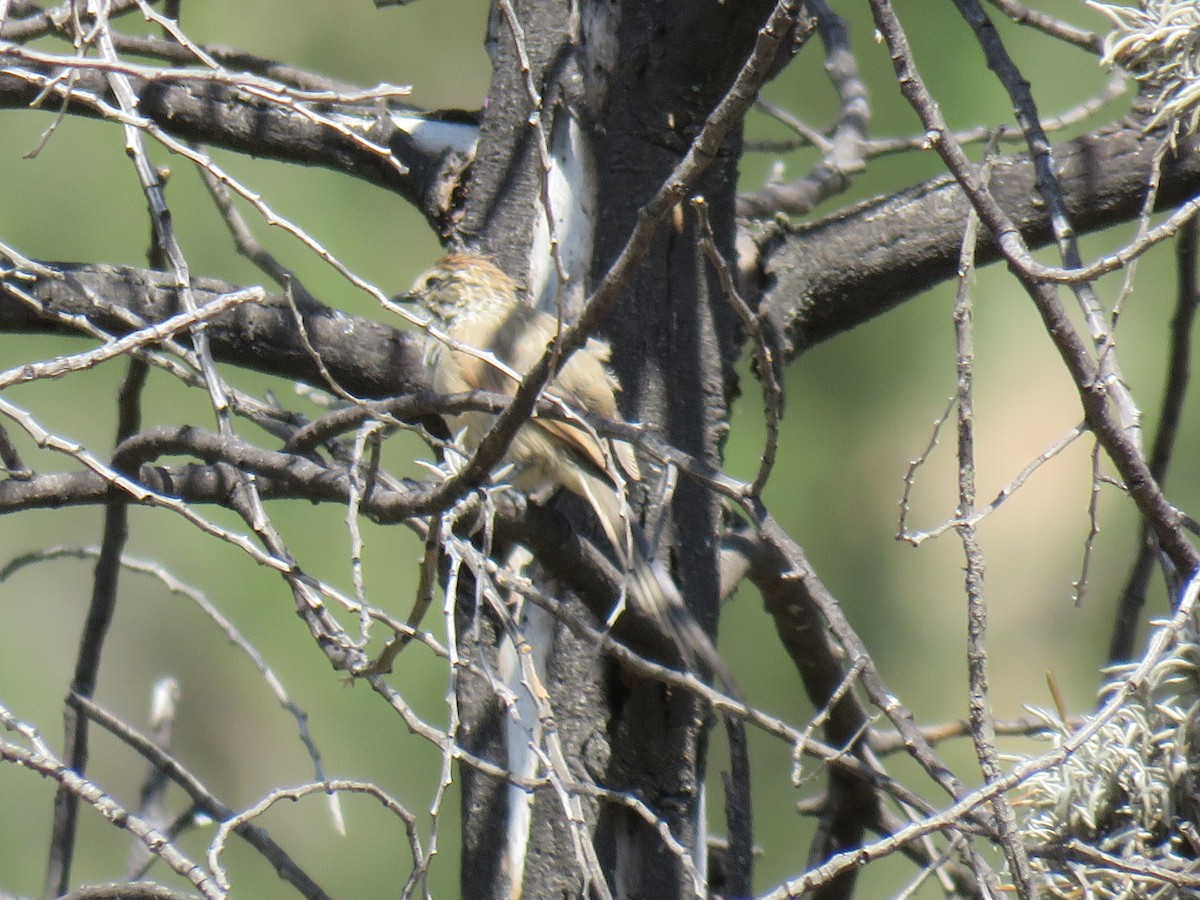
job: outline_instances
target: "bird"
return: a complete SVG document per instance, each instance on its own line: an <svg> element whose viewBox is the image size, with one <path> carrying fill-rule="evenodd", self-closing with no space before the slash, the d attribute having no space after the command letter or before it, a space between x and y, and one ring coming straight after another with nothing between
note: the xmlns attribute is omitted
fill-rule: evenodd
<svg viewBox="0 0 1200 900"><path fill-rule="evenodd" d="M703 663L734 697L742 696L737 682L685 602L675 582L654 555L628 504L625 486L643 477L634 447L625 441L599 435L579 419L572 421L536 415L515 433L504 460L512 466L507 482L528 495L540 496L561 486L589 503L627 579L625 595L674 642L684 661L695 671ZM559 319L522 301L516 282L485 254L453 251L416 278L410 291L399 299L418 304L430 317L431 323L458 347L429 332L424 346L432 389L444 395L480 390L511 396L562 328ZM622 420L616 398L622 387L609 365L611 346L594 336L565 360L542 395L556 402L607 420ZM447 417L452 433L461 434L464 447L473 453L497 417L486 411L468 411ZM623 598L609 619L610 626L622 609Z"/></svg>

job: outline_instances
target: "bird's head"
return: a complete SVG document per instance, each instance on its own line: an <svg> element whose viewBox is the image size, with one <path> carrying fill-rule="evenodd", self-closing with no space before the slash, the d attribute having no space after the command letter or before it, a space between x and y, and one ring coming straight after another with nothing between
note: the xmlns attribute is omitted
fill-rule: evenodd
<svg viewBox="0 0 1200 900"><path fill-rule="evenodd" d="M444 326L451 326L463 319L493 311L498 307L506 308L517 302L516 284L487 256L467 253L452 253L418 276L410 290L402 299L418 303Z"/></svg>

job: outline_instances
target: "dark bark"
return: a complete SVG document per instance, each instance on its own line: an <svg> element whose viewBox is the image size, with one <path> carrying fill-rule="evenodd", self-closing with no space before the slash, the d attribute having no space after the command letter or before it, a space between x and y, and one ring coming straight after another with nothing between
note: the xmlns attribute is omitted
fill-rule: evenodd
<svg viewBox="0 0 1200 900"><path fill-rule="evenodd" d="M764 307L784 332L792 355L877 316L954 275L970 204L956 182L947 174L897 193L869 200L816 222L776 230L763 240ZM1113 126L1056 146L1054 153L1073 226L1081 235L1132 220L1139 214L1161 138L1124 126ZM1026 155L995 161L990 179L990 190L1032 247L1046 245L1051 239L1048 217L1035 189L1033 165ZM1156 209L1171 209L1200 192L1200 157L1193 142L1180 142L1179 151L1165 159ZM982 265L1000 258L988 230L982 228L975 260Z"/></svg>
<svg viewBox="0 0 1200 900"><path fill-rule="evenodd" d="M626 4L618 32L619 47L597 140L598 194L606 200L597 223L596 272L602 272L619 251L641 206L671 170L717 100L724 94L769 6L756 3L740 10L708 6L712 17L686 16L641 4ZM617 349L614 362L625 389L626 417L657 424L670 443L709 463L718 464L733 383L729 366L740 327L700 252L695 219L681 209L656 240L649 264L641 269L610 319L608 331ZM694 846L707 740L705 712L692 696L667 694L657 684L633 683L611 708L612 757L607 778L644 799L668 821L683 846ZM702 488L683 478L672 502L672 554L682 590L702 624L715 628L719 593L713 543L718 513L714 497ZM633 896L684 896L692 890L658 837L627 809L607 808L596 840L607 869L628 865L629 853L642 863L637 873L626 872ZM707 198L720 250L731 259L737 155L736 137L709 169L696 193Z"/></svg>
<svg viewBox="0 0 1200 900"><path fill-rule="evenodd" d="M55 264L60 277L41 277L14 285L41 304L41 313L16 296L13 285L0 283L0 332L29 333L42 332L73 333L62 317L81 316L113 336L123 336L134 329L119 312L131 313L147 324L159 323L183 310L168 274L128 267L103 265ZM311 346L318 352L326 369L343 389L367 399L394 396L427 388L420 340L412 334L385 324L347 315L315 302L296 299ZM206 328L216 360L323 387L325 378L300 337L290 305L282 295L268 295L262 303L242 305L212 320ZM218 279L196 278L192 284L197 304L202 306L216 296L240 289Z"/></svg>
<svg viewBox="0 0 1200 900"><path fill-rule="evenodd" d="M590 272L596 282L623 249L641 209L680 161L709 112L728 91L773 3L692 6L690 12L639 3L583 3L583 30L574 36L557 3L529 2L516 5L521 22L538 23L527 47L535 84L547 102L541 111L547 142L566 114L578 117L595 158L597 204ZM718 464L733 381L731 371L738 327L701 255L692 217L681 208L654 239L647 262L634 274L603 329L614 345L614 365L624 387L622 413L631 420L654 423L670 443L709 463ZM579 760L580 776L637 796L666 821L682 846L695 846L707 732L704 711L696 699L649 682L629 682L560 627L550 668L557 729L569 759ZM493 252L514 274L528 267L530 232L539 200L539 159L533 131L526 123L532 109L507 22L496 16L492 37L494 75L464 215L464 240ZM585 811L603 869L619 880L627 896L691 896L695 888L659 834L624 806ZM712 495L684 479L671 503L671 559L685 596L703 624L714 627L718 601L715 535L718 509ZM505 896L508 887L494 877L502 868L494 826L504 801L502 785L464 770L464 895ZM557 800L547 794L536 802L524 889L528 896L576 896L582 882ZM733 210L739 139L734 135L709 168L697 191L708 199L719 246L731 258L734 231ZM484 684L464 684L462 705L474 752L491 757L501 751L494 700Z"/></svg>
<svg viewBox="0 0 1200 900"><path fill-rule="evenodd" d="M435 226L443 220L446 204L444 181L453 178L457 164L420 146L369 104L337 107L337 111L374 124L361 130L373 141L389 147L406 171L396 167L375 151L320 122L300 115L279 104L211 81L180 79L156 82L130 76L140 113L167 132L184 140L213 145L255 156L332 169L398 193L420 208ZM40 97L44 89L40 81L0 72L0 108L25 108L36 102L50 111L63 107L74 116L101 117L105 113L85 96L91 95L112 107L117 106L103 71L84 69L70 83L77 94L64 104L55 90L48 99ZM55 75L53 68L27 64L22 67L51 80Z"/></svg>

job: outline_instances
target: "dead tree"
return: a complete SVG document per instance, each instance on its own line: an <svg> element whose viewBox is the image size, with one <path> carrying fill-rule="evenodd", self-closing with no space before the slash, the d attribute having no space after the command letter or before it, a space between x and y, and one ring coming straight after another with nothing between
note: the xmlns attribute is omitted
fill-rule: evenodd
<svg viewBox="0 0 1200 900"><path fill-rule="evenodd" d="M64 556L94 560L91 596L65 698L66 733L4 704L0 758L54 782L52 833L26 837L48 860L43 896L222 896L239 891L219 855L236 835L304 897L339 894L257 820L281 799L366 793L397 818L411 862L390 893L427 893L452 783L461 791L462 896L749 897L755 859L749 729L781 743L823 777L815 796L800 800L810 846L758 891L769 897L853 895L863 866L898 852L952 896L1162 887L1180 897L1196 888L1197 825L1185 775L1196 760L1186 725L1194 684L1195 521L1163 486L1188 385L1199 158L1191 143L1190 60L1179 48L1200 35L1200 20L1167 0L1109 14L1109 39L1002 0L996 13L1033 28L1052 53L1087 53L1139 79L1132 113L1053 144L1021 66L978 0L956 0L953 28L972 34L1016 120L956 133L947 124L890 1L868 0L873 29L920 131L916 139L872 139L867 84L846 22L822 0L690 3L494 0L485 41L493 71L479 110L416 110L388 83L366 90L245 51L193 41L180 2L115 1L0 4L0 102L5 120L53 110L43 144L84 118L122 136L149 214L148 266L43 258L0 233L0 330L19 354L0 365L0 509L11 523L38 510L103 510L98 547L13 547L4 577ZM945 282L955 283L956 392L936 428L954 419L956 509L938 529L909 528L909 496L925 453L905 477L899 537L917 546L942 533L960 538L966 560L967 714L961 726L921 726L772 502L789 363ZM1137 663L1110 684L1100 713L996 722L991 703L979 523L1073 440L1093 441L1092 501L1078 593L1087 585L1101 485L1115 485L1142 528L1125 586L1095 592L1119 599L1108 661ZM446 248L489 254L562 329L513 395L433 393L425 364L429 323L329 249L317 223L294 222L222 160L233 153L320 168L411 203ZM161 685L157 735L146 735L102 704L98 688L119 598L136 570L190 596L263 673L312 754L312 782L238 807L192 773L170 740L175 685ZM723 601L744 581L756 587L815 714L781 719L710 683L647 615L619 607L626 577L585 505L567 496L523 496L506 484L505 450L532 415L635 445L645 477L627 486L631 513L700 623L715 639ZM328 774L304 713L249 638L228 622L229 608L128 553L132 511L143 507L269 572L333 673L374 693L376 716L396 717L442 766L416 813L377 783ZM1080 421L987 504L976 500L972 279L976 267L1005 264L1011 290L1031 302L1077 396ZM1168 240L1176 242L1180 282L1157 431L1148 437L1113 334L1129 287L1106 306L1094 285ZM212 277L194 263L175 186L190 167L207 189L234 246L267 278L267 287ZM544 392L564 362L592 336L611 342L624 421L597 420ZM308 503L346 509L349 586L298 551L277 511ZM123 363L111 449L53 423L85 373ZM763 86L820 53L839 109L818 128L761 100ZM814 162L801 176L752 187L738 180L749 149L744 125L755 104L793 136L766 149L781 155L809 146ZM946 173L814 218L886 154L936 152ZM753 476L739 481L723 469L742 360L760 385L765 436ZM84 894L72 867L81 819L96 814L128 832L136 851ZM412 533L424 548L410 598L373 582L361 529ZM89 734L108 731L150 769L140 800L109 789L89 767ZM262 243L262 223L278 227L373 313L355 315ZM211 420L153 419L148 378L207 398ZM443 687L442 718L418 714L399 667L416 652ZM1135 639L1156 568L1174 615L1139 655ZM396 435L417 433L438 461L425 478L394 475ZM495 424L478 450L466 453L444 417L469 410L492 413ZM1077 237L1129 222L1140 227L1113 252L1089 259ZM997 751L997 733L1052 737L1052 749L1008 763ZM229 376L245 370L306 386L295 404ZM970 741L977 767L954 769L937 748L953 736ZM923 780L896 775L895 753L914 760ZM214 822L202 857L192 836L202 816ZM724 652L735 673L753 672L758 660ZM442 626L422 618L445 595ZM727 762L709 772L714 744ZM381 24L409 12L379 9Z"/></svg>

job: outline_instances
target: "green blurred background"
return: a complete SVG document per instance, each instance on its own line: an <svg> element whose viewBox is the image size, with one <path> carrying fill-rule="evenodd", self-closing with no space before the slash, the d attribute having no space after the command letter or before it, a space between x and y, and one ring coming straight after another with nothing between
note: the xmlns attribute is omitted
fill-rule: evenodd
<svg viewBox="0 0 1200 900"><path fill-rule="evenodd" d="M922 450L955 382L950 288L944 287L799 359L789 368L787 418L768 503L802 545L867 642L889 685L925 724L966 715L962 553L952 536L913 548L893 540L906 464ZM1051 671L1073 712L1092 706L1113 612L1137 532L1131 505L1106 487L1088 595L1078 608L1070 600L1088 527L1090 445L1082 440L1043 469L980 529L987 563L994 712L1017 717L1025 704L1050 706L1045 674ZM102 706L144 728L151 685L166 673L182 682L175 751L231 807L251 805L273 787L313 779L292 718L280 709L256 672L192 605L147 576L126 575L97 694ZM363 687L346 688L316 652L280 579L167 513L133 509L129 554L155 561L207 594L260 649L294 698L305 708L330 776L376 781L417 814L426 839L441 758ZM446 0L378 11L366 0L255 0L249 3L184 4L183 26L195 41L230 44L357 84L413 83L412 102L425 107L478 107L488 87L484 0ZM32 258L144 264L149 229L143 202L117 128L67 118L34 158L25 158L55 119L49 112L9 111L0 127L0 238ZM1073 390L1026 296L1000 269L979 274L976 295L980 501L984 502L1081 418ZM422 218L400 199L345 177L213 151L216 159L365 278L389 291L401 290L439 251ZM90 562L62 561L23 569L0 585L0 702L61 747L61 706L90 589ZM343 897L395 896L408 871L404 837L396 822L366 798L346 795L347 837L336 835L323 809L276 808L264 823L332 894ZM985 68L973 38L948 4L898 4L925 76L952 126L1010 124L1009 102ZM731 601L722 622L721 649L753 701L800 724L812 714L757 595L748 588ZM820 783L791 787L790 748L752 733L760 891L804 869L809 827L796 818L795 803ZM1154 428L1174 294L1169 248L1146 257L1118 332L1124 370ZM0 894L40 892L53 786L9 765L0 770ZM90 372L5 393L57 433L97 449L111 446L120 362ZM168 195L192 272L252 285L263 277L237 256L193 169L160 153L172 170ZM1093 58L1002 22L1001 30L1047 117L1096 93L1108 78ZM307 570L350 592L349 538L342 510L276 503L269 510ZM842 4L872 98L874 136L911 135L918 124L896 89L886 49L875 40L865 4ZM372 601L405 615L420 547L407 530L364 525L366 584ZM100 539L100 510L32 512L0 520L0 558L56 544L93 545ZM254 219L258 235L325 302L368 317L388 315L287 236ZM816 41L765 94L816 126L827 124L836 107ZM444 725L445 667L416 645L401 656L394 679L419 714ZM880 159L817 216L860 198L916 182L941 170L936 156L927 153ZM955 503L952 434L920 476L912 522L929 528L950 515ZM76 881L112 878L127 853L126 836L84 811ZM752 476L764 438L758 388L746 370L727 457L733 475ZM154 372L148 396L146 422L212 424L206 398ZM96 732L90 777L131 805L144 773L111 738ZM234 875L235 896L288 896L269 868L235 840L223 859ZM451 787L432 871L434 896L457 894L457 795ZM1172 500L1193 512L1198 504L1195 414L1187 422L1170 484ZM0 336L0 368L82 349L79 340ZM866 870L861 896L889 896L915 874L908 862L888 861ZM304 408L289 384L226 368L232 383ZM386 450L393 470L412 473L424 447L401 435ZM1095 29L1104 21L1080 2L1042 0L1039 7ZM761 185L776 157L752 156L742 168L745 187ZM969 744L944 751L965 781L978 782ZM747 128L750 137L782 139L785 131L756 112ZM19 441L28 463L45 472L70 466ZM724 751L714 737L710 803L718 808ZM1113 248L1133 232L1130 228L1084 241L1089 255ZM783 158L789 179L806 171L814 155L802 151ZM213 834L205 828L182 842L198 858ZM1127 96L1103 109L1091 128L1120 116ZM1120 289L1119 274L1099 285L1108 300ZM442 630L435 612L425 627Z"/></svg>

